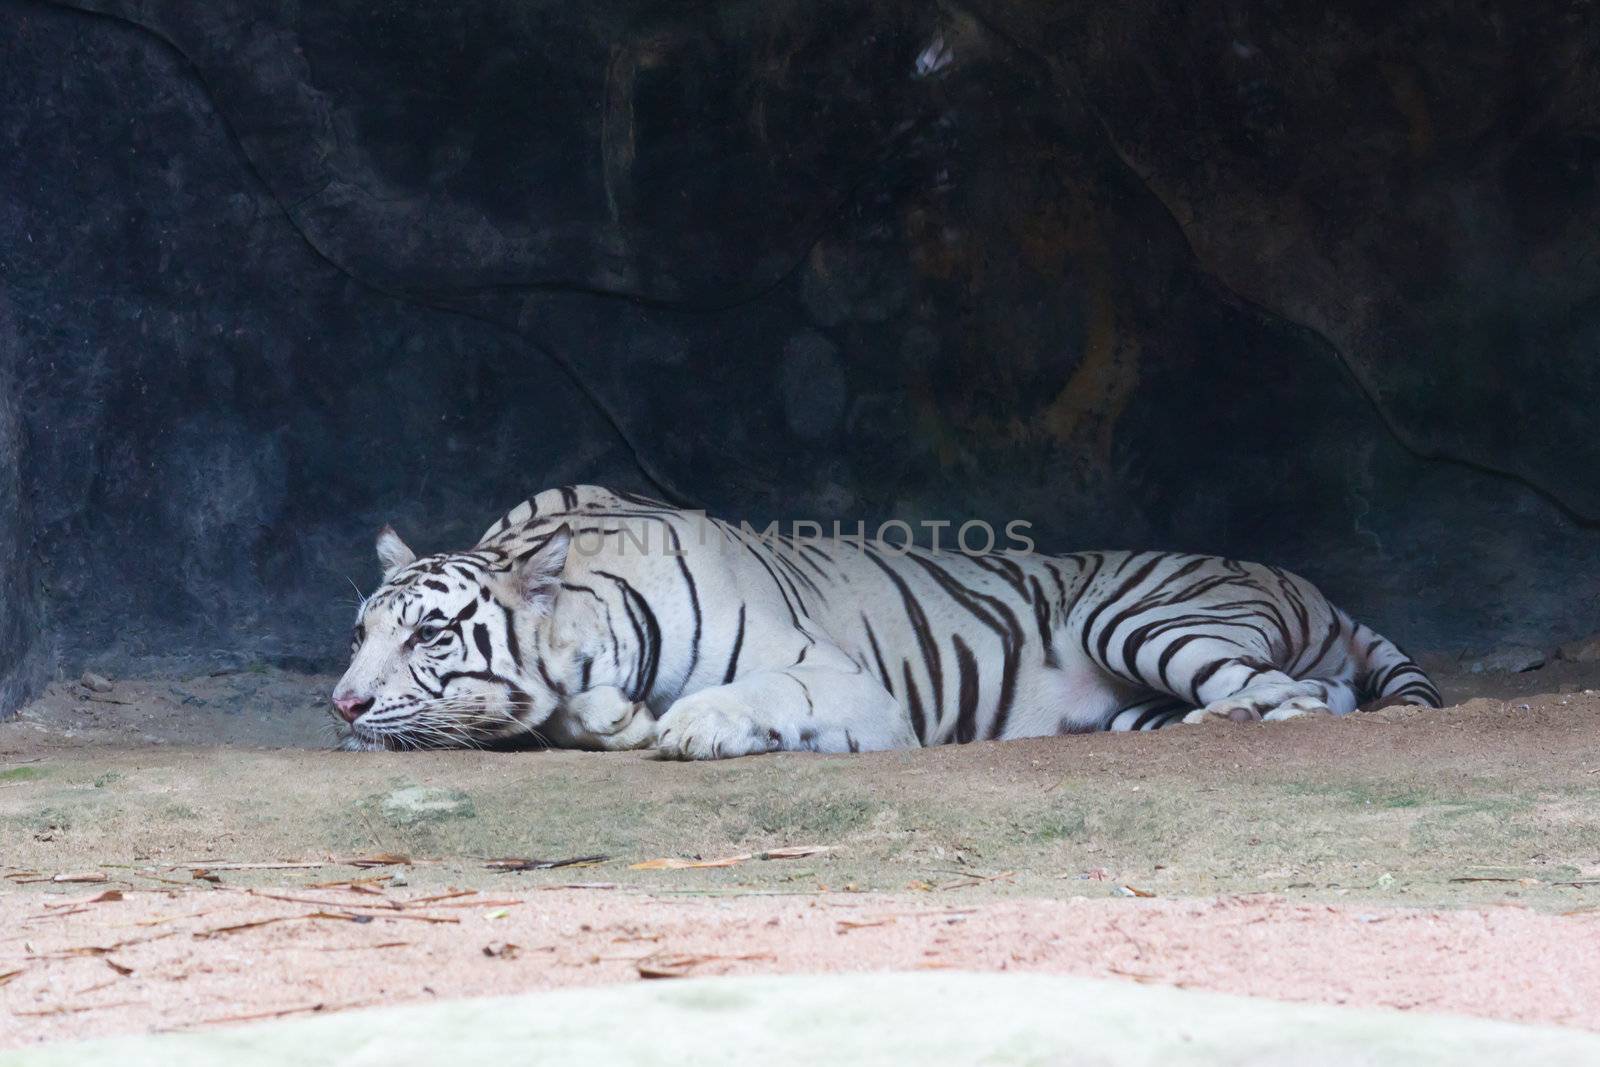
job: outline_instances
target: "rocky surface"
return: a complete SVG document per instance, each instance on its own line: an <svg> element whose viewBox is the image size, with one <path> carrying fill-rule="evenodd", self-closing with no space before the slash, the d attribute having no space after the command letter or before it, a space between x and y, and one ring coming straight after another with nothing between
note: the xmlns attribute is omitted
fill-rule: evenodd
<svg viewBox="0 0 1600 1067"><path fill-rule="evenodd" d="M1165 546L1268 559L1308 573L1346 607L1412 647L1554 646L1595 629L1597 447L1584 422L1599 387L1600 79L1593 11L1417 3L1396 17L1354 5L1306 13L1234 1L1214 6L759 2L702 11L617 0L388 6L0 0L0 452L17 460L0 467L0 707L10 707L54 664L68 676L160 655L326 665L342 651L348 582L371 585L370 531L390 519L423 549L463 544L530 490L575 479L612 482L742 517L1030 519L1042 548Z"/></svg>
<svg viewBox="0 0 1600 1067"><path fill-rule="evenodd" d="M1540 649L1517 645L1503 645L1475 655L1463 657L1462 668L1470 674L1493 673L1517 673L1533 671L1543 666L1547 659L1546 653Z"/></svg>

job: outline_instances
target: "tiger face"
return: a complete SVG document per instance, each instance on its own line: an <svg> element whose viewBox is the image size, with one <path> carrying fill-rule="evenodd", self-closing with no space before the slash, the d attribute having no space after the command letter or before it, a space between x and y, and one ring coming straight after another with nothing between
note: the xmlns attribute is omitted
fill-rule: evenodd
<svg viewBox="0 0 1600 1067"><path fill-rule="evenodd" d="M475 747L497 739L534 731L556 710L562 689L551 680L541 631L549 616L570 542L570 532L563 526L535 548L514 558L492 547L418 558L387 525L378 536L377 551L385 572L382 586L362 604L352 636L352 660L332 694L332 715L347 734L340 747L358 750Z"/></svg>

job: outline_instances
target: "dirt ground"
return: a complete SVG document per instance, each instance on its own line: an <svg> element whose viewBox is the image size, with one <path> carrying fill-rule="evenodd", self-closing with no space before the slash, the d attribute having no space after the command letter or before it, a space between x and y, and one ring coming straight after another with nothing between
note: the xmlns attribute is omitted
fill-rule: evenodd
<svg viewBox="0 0 1600 1067"><path fill-rule="evenodd" d="M1213 726L853 756L784 754L711 764L667 764L640 754L330 752L323 704L333 679L260 668L185 679L117 679L107 692L59 682L0 733L0 1046L383 1003L693 974L938 968L1051 970L1278 997L1600 1027L1600 665L1558 662L1528 674L1438 674L1454 706L1257 726Z"/></svg>

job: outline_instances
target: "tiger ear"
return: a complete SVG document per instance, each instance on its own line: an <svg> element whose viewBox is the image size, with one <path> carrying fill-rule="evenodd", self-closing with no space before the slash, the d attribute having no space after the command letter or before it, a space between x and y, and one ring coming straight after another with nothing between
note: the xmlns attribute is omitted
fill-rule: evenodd
<svg viewBox="0 0 1600 1067"><path fill-rule="evenodd" d="M385 582L401 569L413 562L417 558L412 549L407 546L392 527L386 523L378 533L376 541L376 551L383 570L383 577Z"/></svg>
<svg viewBox="0 0 1600 1067"><path fill-rule="evenodd" d="M515 605L542 613L547 611L557 592L572 542L572 530L564 523L537 545L511 558L509 599Z"/></svg>

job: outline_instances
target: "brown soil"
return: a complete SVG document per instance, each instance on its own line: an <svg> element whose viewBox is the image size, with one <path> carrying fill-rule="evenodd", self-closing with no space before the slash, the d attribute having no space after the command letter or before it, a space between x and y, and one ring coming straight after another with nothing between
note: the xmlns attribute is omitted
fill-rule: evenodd
<svg viewBox="0 0 1600 1067"><path fill-rule="evenodd" d="M4 990L5 1006L21 1024L5 1028L5 1045L141 1029L173 1029L347 1007L691 975L928 969L1023 970L1150 981L1291 1000L1446 1012L1600 1028L1600 915L1552 916L1527 910L1447 911L1294 904L1277 897L1182 901L1018 900L987 904L941 897L816 894L770 898L673 901L604 889L478 894L391 910L383 901L419 898L324 889L282 893L293 902L231 892L129 894L119 901L86 904L13 897L0 903L6 953L26 969Z"/></svg>
<svg viewBox="0 0 1600 1067"><path fill-rule="evenodd" d="M0 1044L213 1022L258 1014L636 979L642 966L669 974L944 967L1044 970L1172 983L1291 999L1446 1011L1600 1028L1600 668L1564 663L1525 675L1445 677L1447 693L1480 696L1443 712L1394 709L1342 719L1091 736L845 757L788 754L711 764L666 764L637 754L529 753L350 754L318 749L327 680L267 670L187 680L121 680L104 695L63 683L0 729L0 1009ZM505 856L562 859L598 854L597 866L505 873L486 862ZM633 869L641 860L748 857L718 868ZM343 860L403 852L411 863L361 869ZM797 858L757 858L777 846L829 846ZM324 883L365 878L360 892Z"/></svg>

